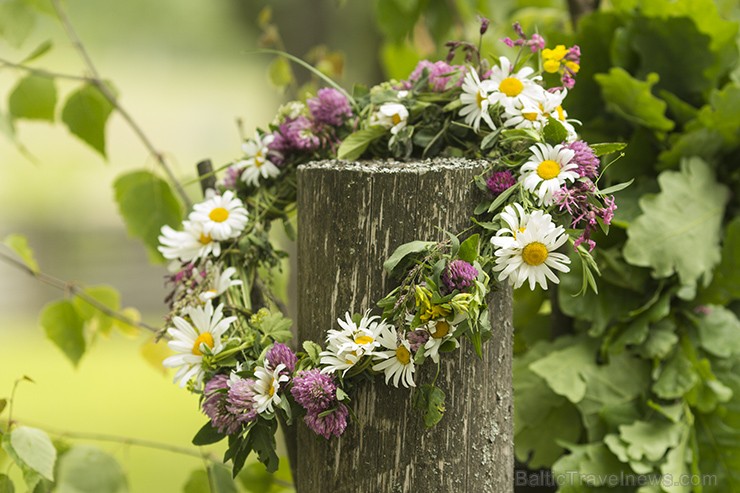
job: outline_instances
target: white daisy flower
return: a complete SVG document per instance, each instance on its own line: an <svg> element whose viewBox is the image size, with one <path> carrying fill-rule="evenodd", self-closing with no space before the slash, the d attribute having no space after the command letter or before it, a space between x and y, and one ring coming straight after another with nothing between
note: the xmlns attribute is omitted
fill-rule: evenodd
<svg viewBox="0 0 740 493"><path fill-rule="evenodd" d="M219 241L227 240L239 236L246 225L248 215L242 201L229 189L220 196L209 192L209 198L204 202L194 205L193 210L189 216L191 222L201 224L204 233Z"/></svg>
<svg viewBox="0 0 740 493"><path fill-rule="evenodd" d="M543 289L547 289L547 279L558 285L559 281L552 269L565 273L569 272L570 259L565 255L555 251L566 242L568 237L562 226L555 226L550 215L537 210L522 220L526 225L523 231L517 232L515 239L495 252L496 264L492 270L500 272L497 280L502 281L508 278L510 283L516 288L520 287L527 280L530 288L534 290L535 284L539 284Z"/></svg>
<svg viewBox="0 0 740 493"><path fill-rule="evenodd" d="M167 333L173 338L168 343L168 347L178 353L165 359L162 364L168 368L179 368L173 380L183 388L191 379L195 379L195 386L200 388L204 374L202 364L204 355L217 355L223 348L222 337L237 317L229 317L223 318L223 305L219 305L215 310L210 302L203 307L188 307L185 311L191 322L177 316L173 318L174 328L168 328Z"/></svg>
<svg viewBox="0 0 740 493"><path fill-rule="evenodd" d="M530 67L524 67L515 73L512 72L513 68L511 63L508 58L502 56L500 59L500 66L493 67L489 78L493 86L492 92L490 96L490 100L491 104L499 103L502 107L517 106L525 106L528 102L535 101L541 93L542 89L535 81L542 78L538 76L532 77L534 70Z"/></svg>
<svg viewBox="0 0 740 493"><path fill-rule="evenodd" d="M375 353L376 361L380 359L384 360L372 366L374 371L383 371L385 374L385 382L387 385L392 377L393 379L393 386L398 387L399 381L406 387L415 387L414 376L415 367L409 341L405 339L400 340L395 327L389 325L382 330L379 336L379 340L382 346L388 350Z"/></svg>
<svg viewBox="0 0 740 493"><path fill-rule="evenodd" d="M481 81L475 70L468 70L463 80L462 91L460 98L463 106L459 112L460 116L464 116L465 123L472 126L475 132L478 133L480 126L480 120L483 119L493 131L496 127L490 115L489 110L492 103L490 97L490 93L496 88L495 83L489 80Z"/></svg>
<svg viewBox="0 0 740 493"><path fill-rule="evenodd" d="M267 367L257 367L254 374L255 380L254 389L254 394L255 407L260 414L265 412L274 413L274 405L279 405L281 402L281 398L278 392L280 389L280 384L289 380L288 375L279 373L285 369L285 365L281 363L274 370Z"/></svg>
<svg viewBox="0 0 740 493"><path fill-rule="evenodd" d="M525 212L523 207L519 203L514 203L506 206L500 215L501 219L510 227L497 230L496 236L492 237L490 241L495 246L501 248L510 246L516 240L517 234L525 231L530 215Z"/></svg>
<svg viewBox="0 0 740 493"><path fill-rule="evenodd" d="M357 325L352 319L348 311L345 315L345 320L336 319L342 330L331 329L327 333L327 350L320 352L321 364L325 366L321 371L325 373L332 373L340 371L344 373L352 367L365 355L372 355L380 343L378 339L380 332L385 328L391 326L377 316L371 316L368 309Z"/></svg>
<svg viewBox="0 0 740 493"><path fill-rule="evenodd" d="M551 92L545 91L543 100L541 101L540 106L542 113L542 120L546 123L548 117L552 117L562 124L568 133L567 142L571 142L577 139L577 134L572 122L581 123L576 120L568 120L567 114L561 105L567 95L567 89L560 90L562 91Z"/></svg>
<svg viewBox="0 0 740 493"><path fill-rule="evenodd" d="M370 118L370 124L390 129L391 134L395 135L406 126L409 114L408 110L403 104L397 103L384 103Z"/></svg>
<svg viewBox="0 0 740 493"><path fill-rule="evenodd" d="M269 145L274 139L274 135L270 134L261 136L255 132L255 137L246 141L242 146L243 151L247 158L236 164L243 169L241 176L241 180L250 185L257 186L260 179L266 179L273 178L279 175L280 169L268 159Z"/></svg>
<svg viewBox="0 0 740 493"><path fill-rule="evenodd" d="M430 335L429 339L424 346L425 350L424 355L432 359L434 363L439 363L439 350L442 344L449 340L454 341L456 349L459 345L458 341L452 337L455 328L448 322L444 320L429 323L426 328Z"/></svg>
<svg viewBox="0 0 740 493"><path fill-rule="evenodd" d="M242 280L230 278L236 273L236 268L232 267L229 267L222 272L219 272L219 268L215 266L209 274L212 284L211 288L200 294L199 297L201 301L206 302L220 296L233 286L238 286L242 285Z"/></svg>
<svg viewBox="0 0 740 493"><path fill-rule="evenodd" d="M166 259L178 259L185 263L191 262L197 259L204 259L211 255L218 257L221 252L221 247L219 242L214 240L211 236L203 232L203 226L199 223L193 223L189 221L183 221L184 231L177 231L166 225L162 227L159 239L160 245L158 249Z"/></svg>
<svg viewBox="0 0 740 493"><path fill-rule="evenodd" d="M554 147L548 144L538 143L528 148L532 153L531 159L522 166L519 180L525 189L537 195L541 205L547 206L553 204L553 195L567 181L573 181L579 177L576 164L570 162L575 155L573 151L559 144Z"/></svg>

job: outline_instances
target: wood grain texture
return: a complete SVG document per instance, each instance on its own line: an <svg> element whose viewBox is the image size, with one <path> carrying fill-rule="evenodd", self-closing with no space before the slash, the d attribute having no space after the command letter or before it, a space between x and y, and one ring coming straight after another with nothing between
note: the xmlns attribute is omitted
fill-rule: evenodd
<svg viewBox="0 0 740 493"><path fill-rule="evenodd" d="M417 410L412 408L410 390L385 386L380 378L359 385L351 403L359 422L351 422L342 438L327 441L298 425L298 456L295 481L298 493L461 492L506 493L513 491L512 395L512 295L508 288L492 293L489 302L495 335L484 347L484 357L479 360L466 340L460 350L444 355L438 383L447 395L445 418L433 429L426 429ZM441 229L457 232L470 226L470 215L480 197L471 180L485 168L486 162L457 159L441 159L412 163L384 162L351 163L334 161L311 163L298 169L298 282L299 338L323 342L324 333L346 312L365 312L393 286L382 270L382 263L397 246L416 239L439 240L443 235ZM431 382L437 367L429 361L416 376L417 384Z"/></svg>

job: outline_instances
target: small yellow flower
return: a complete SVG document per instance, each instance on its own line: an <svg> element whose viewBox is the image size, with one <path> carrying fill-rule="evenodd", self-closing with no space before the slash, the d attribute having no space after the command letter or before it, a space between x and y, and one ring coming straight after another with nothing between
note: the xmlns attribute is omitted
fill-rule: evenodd
<svg viewBox="0 0 740 493"><path fill-rule="evenodd" d="M568 49L563 45L557 45L555 49L545 49L542 51L542 55L545 60L554 60L559 62L561 60L568 54Z"/></svg>

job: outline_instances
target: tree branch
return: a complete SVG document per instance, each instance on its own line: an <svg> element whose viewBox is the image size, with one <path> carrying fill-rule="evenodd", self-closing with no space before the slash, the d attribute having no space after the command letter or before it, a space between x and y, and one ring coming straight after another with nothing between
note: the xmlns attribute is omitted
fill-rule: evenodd
<svg viewBox="0 0 740 493"><path fill-rule="evenodd" d="M33 270L24 263L14 258L3 252L0 252L0 260L10 265L19 269L43 283L78 297L97 310L112 318L131 326L147 330L162 338L163 330L140 321L136 321L117 311L113 310L104 304L87 294L82 287L75 283L57 278L42 272Z"/></svg>
<svg viewBox="0 0 740 493"><path fill-rule="evenodd" d="M74 29L59 0L52 0L55 11L66 32L68 37L78 52L91 73L92 77L84 79L96 87L125 120L146 148L152 154L175 188L186 206L190 208L192 204L187 194L166 161L162 152L158 151L140 126L122 106L117 97L100 76L98 71L84 45Z"/></svg>

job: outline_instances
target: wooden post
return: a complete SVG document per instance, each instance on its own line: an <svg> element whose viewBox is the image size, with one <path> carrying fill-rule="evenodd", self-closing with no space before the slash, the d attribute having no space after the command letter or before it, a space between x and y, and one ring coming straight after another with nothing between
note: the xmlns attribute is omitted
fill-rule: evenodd
<svg viewBox="0 0 740 493"><path fill-rule="evenodd" d="M438 384L447 395L445 418L433 429L426 429L417 410L413 408L409 389L387 387L378 376L375 381L361 384L351 404L360 422L351 422L342 438L327 441L298 425L298 459L295 482L298 493L460 492L505 493L513 492L512 389L512 301L510 288L492 293L489 302L494 335L484 346L484 358L479 360L466 340L457 352L444 354ZM467 228L479 195L471 180L486 167L483 161L448 158L429 161L403 163L382 161L357 163L335 161L311 163L298 169L299 234L298 239L298 327L300 340L310 339L322 343L325 333L345 311L364 312L393 287L381 268L384 261L398 245L414 240L441 240L443 235L439 228L457 233ZM428 361L417 376L417 382L431 382L437 367Z"/></svg>

